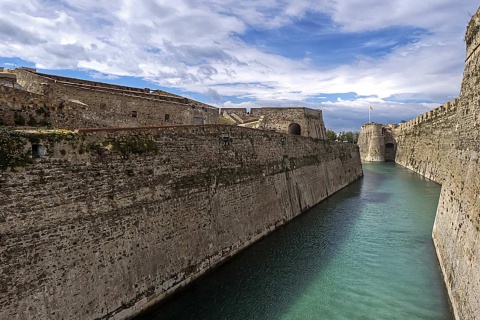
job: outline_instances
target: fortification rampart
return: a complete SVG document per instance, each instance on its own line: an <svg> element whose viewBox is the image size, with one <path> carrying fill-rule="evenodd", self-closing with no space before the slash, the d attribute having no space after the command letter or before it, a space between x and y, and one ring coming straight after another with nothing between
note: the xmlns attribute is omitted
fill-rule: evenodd
<svg viewBox="0 0 480 320"><path fill-rule="evenodd" d="M467 46L466 63L460 97L434 110L428 112L398 127L393 133L398 145L396 162L442 184L442 188L433 231L433 238L437 253L456 318L464 320L477 319L480 312L480 270L480 219L480 169L479 165L480 153L480 105L479 84L480 74L479 70L480 60L479 46L480 42L480 9L473 17L468 27L465 39Z"/></svg>
<svg viewBox="0 0 480 320"><path fill-rule="evenodd" d="M55 109L54 104L51 100L44 96L13 88L12 87L0 86L0 125L12 126L19 125L29 125L29 123L33 126L50 126L54 120L50 116L50 110ZM59 117L60 113L57 114Z"/></svg>
<svg viewBox="0 0 480 320"><path fill-rule="evenodd" d="M450 164L447 156L453 148L455 150L457 116L460 100L455 99L414 119L400 125L394 130L394 136L397 143L396 162L438 183L443 183L450 169Z"/></svg>
<svg viewBox="0 0 480 320"><path fill-rule="evenodd" d="M134 96L109 94L109 92L98 92L85 89L72 88L68 86L61 86L59 91L68 94L73 94L78 98L91 104L84 103L79 100L52 99L48 96L4 86L0 86L0 125L15 126L43 127L72 129L88 127L116 126L125 127L145 126L153 124L157 126L169 126L177 124L203 124L203 120L208 119L204 122L215 122L217 117L217 109L206 109L187 106L179 111L177 103L140 99ZM100 111L95 106L99 100L109 102L109 104L100 102Z"/></svg>
<svg viewBox="0 0 480 320"><path fill-rule="evenodd" d="M480 312L480 271L478 267L480 263L480 168L479 164L480 152L480 119L479 73L480 57L478 46L480 42L480 9L472 18L467 31L467 35L472 41L467 41L467 57L461 91L459 108L456 123L452 123L455 140L448 156L450 170L443 184L433 232L433 237L457 319L477 319Z"/></svg>
<svg viewBox="0 0 480 320"><path fill-rule="evenodd" d="M140 88L116 85L106 83L59 76L40 73L28 68L21 68L14 70L17 75L18 73L19 81L27 84L27 88L37 93L42 93L42 88L43 84L58 83L87 88L92 90L96 89L114 92L121 94L127 94L133 96L146 97L150 99L155 99L169 101L213 109L216 109L209 105L161 90L152 90L148 88Z"/></svg>
<svg viewBox="0 0 480 320"><path fill-rule="evenodd" d="M152 90L148 88L140 88L124 86L95 81L85 80L75 78L65 77L55 75L47 74L42 73L22 68L15 72L29 72L30 74L34 74L37 79L42 79L47 82L55 81L80 85L96 87L114 91L116 90L124 92L128 92L133 95L138 93L139 95L147 93L148 94L152 92L161 96L174 97L181 98L185 100L186 98L164 91L160 90Z"/></svg>
<svg viewBox="0 0 480 320"><path fill-rule="evenodd" d="M350 183L362 175L357 146L352 144L330 143L297 136L231 126L196 126L125 129L85 129L78 133L60 131L52 133L1 131L0 138L5 146L0 152L8 165L0 173L0 232L3 244L0 248L0 290L0 319L125 319L168 295L271 231Z"/></svg>
<svg viewBox="0 0 480 320"><path fill-rule="evenodd" d="M218 122L218 109L202 103L174 95L160 95L156 93L150 93L143 89L125 87L69 78L45 75L22 69L16 69L17 79L19 83L25 90L46 96L55 101L61 100L79 102L87 106L91 114L87 116L91 122L96 121L98 127L122 126L126 127L141 126L151 126L179 124L187 125L192 124L200 125L205 124L213 124Z"/></svg>

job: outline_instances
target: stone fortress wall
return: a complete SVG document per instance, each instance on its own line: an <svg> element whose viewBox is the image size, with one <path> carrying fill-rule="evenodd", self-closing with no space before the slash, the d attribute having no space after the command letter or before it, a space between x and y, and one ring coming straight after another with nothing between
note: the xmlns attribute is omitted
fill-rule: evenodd
<svg viewBox="0 0 480 320"><path fill-rule="evenodd" d="M381 124L373 123L368 123L363 125L362 125L358 140L358 144L362 161L367 162L383 162L385 161L394 162L395 160L397 144L392 131L397 127L394 125L385 126Z"/></svg>
<svg viewBox="0 0 480 320"><path fill-rule="evenodd" d="M253 127L265 130L270 130L320 139L325 141L326 135L326 129L323 120L322 110L299 107L293 107L271 108L265 107L263 108L251 108L249 112L244 108L224 108L220 109L220 114L224 117L230 120L232 124L236 123L241 126L249 126L249 123L254 123Z"/></svg>
<svg viewBox="0 0 480 320"><path fill-rule="evenodd" d="M3 244L0 248L0 319L126 319L180 288L255 241L360 177L362 173L358 149L354 144L331 143L299 136L232 126L205 125L191 126L125 129L81 129L78 133L68 132L9 131L0 136L0 142L9 147L8 169L0 172L0 235Z"/></svg>
<svg viewBox="0 0 480 320"><path fill-rule="evenodd" d="M459 98L456 98L451 101L444 104L434 109L424 113L419 116L404 123L398 124L398 130L403 131L408 130L412 128L417 125L422 124L426 122L433 121L440 118L454 116L458 110L458 106L460 101Z"/></svg>
<svg viewBox="0 0 480 320"><path fill-rule="evenodd" d="M363 175L357 145L324 142L325 131L321 111L302 108L283 108L254 111L262 130L216 124L219 118L218 109L175 95L37 73L33 68L15 69L21 88L0 86L0 239L4 245L0 247L0 319L127 319L169 295L265 235ZM233 121L241 121L247 110L238 112ZM37 127L62 128L47 131Z"/></svg>
<svg viewBox="0 0 480 320"><path fill-rule="evenodd" d="M19 68L15 70L18 83L27 91L47 96L51 101L61 101L76 102L84 106L82 112L86 119L98 124L95 126L114 127L159 126L163 125L196 124L196 125L217 123L218 117L218 109L202 103L170 94L166 95L157 91L152 92L148 89L141 89L100 83L38 73L28 69Z"/></svg>
<svg viewBox="0 0 480 320"><path fill-rule="evenodd" d="M395 130L394 134L397 144L396 162L407 168L412 170L438 183L442 184L450 168L451 164L448 159L448 155L454 147L457 121L457 113L460 101L458 98L405 123L399 125Z"/></svg>
<svg viewBox="0 0 480 320"><path fill-rule="evenodd" d="M466 62L460 97L401 125L392 131L397 144L396 162L432 180L442 184L441 193L432 236L456 319L463 320L478 319L480 312L480 184L480 85L480 8L469 22L465 38L466 44ZM361 153L365 152L365 148L360 147ZM362 154L362 160L367 156Z"/></svg>
<svg viewBox="0 0 480 320"><path fill-rule="evenodd" d="M280 132L285 132L325 140L326 136L326 131L321 110L317 110L301 107L297 108L251 108L250 115L259 117L263 116L264 120L261 128L267 130L274 130Z"/></svg>
<svg viewBox="0 0 480 320"><path fill-rule="evenodd" d="M358 140L358 144L362 161L371 162L385 162L385 138L383 132L384 125L380 124L372 123L368 123L363 125L362 126Z"/></svg>
<svg viewBox="0 0 480 320"><path fill-rule="evenodd" d="M451 151L448 155L448 172L443 183L433 233L433 238L457 319L478 319L480 312L480 201L480 168L479 164L480 150L480 118L480 96L479 92L480 68L480 53L478 49L480 42L480 8L473 17L467 29L466 39L467 45L467 57L460 97L460 103L457 115L457 121L453 125L454 139Z"/></svg>
<svg viewBox="0 0 480 320"><path fill-rule="evenodd" d="M244 108L218 109L206 104L162 91L121 86L39 73L30 68L18 68L11 74L16 77L23 90L10 90L5 87L0 88L3 94L0 98L0 122L9 125L24 125L57 127L72 129L90 127L133 127L217 124L219 120L219 113L231 115L229 124L243 124L244 122L255 121L254 128L295 134L324 140L326 135L322 111L306 108L252 108L249 114ZM23 101L12 99L16 94ZM15 115L19 119L24 121L13 121Z"/></svg>

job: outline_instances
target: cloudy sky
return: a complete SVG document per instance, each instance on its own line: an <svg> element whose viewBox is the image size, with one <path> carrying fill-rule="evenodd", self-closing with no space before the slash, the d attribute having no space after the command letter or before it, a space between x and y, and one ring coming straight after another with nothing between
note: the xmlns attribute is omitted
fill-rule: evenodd
<svg viewBox="0 0 480 320"><path fill-rule="evenodd" d="M250 1L228 0L1 0L0 5L0 67L33 66L44 72L140 87L158 88L186 96L220 107L303 106L322 109L327 127L336 131L359 130L361 124L368 121L368 108L372 105L371 121L393 123L412 118L458 96L463 72L465 53L464 33L471 15L475 13L480 3L470 0L260 0Z"/></svg>

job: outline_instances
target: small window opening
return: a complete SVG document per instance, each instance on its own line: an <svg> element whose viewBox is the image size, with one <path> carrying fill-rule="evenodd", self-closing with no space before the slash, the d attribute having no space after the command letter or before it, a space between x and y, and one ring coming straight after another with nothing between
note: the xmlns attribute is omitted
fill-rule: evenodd
<svg viewBox="0 0 480 320"><path fill-rule="evenodd" d="M136 118L137 116L137 111L131 111L131 117L132 117Z"/></svg>
<svg viewBox="0 0 480 320"><path fill-rule="evenodd" d="M170 115L169 114L165 114L165 122L168 122L170 119Z"/></svg>
<svg viewBox="0 0 480 320"><path fill-rule="evenodd" d="M230 136L230 134L226 133L225 133L221 135L221 138L224 145L231 145L229 144L233 141L232 140Z"/></svg>
<svg viewBox="0 0 480 320"><path fill-rule="evenodd" d="M46 153L46 150L44 146L40 144L32 144L32 157L35 158L44 158Z"/></svg>

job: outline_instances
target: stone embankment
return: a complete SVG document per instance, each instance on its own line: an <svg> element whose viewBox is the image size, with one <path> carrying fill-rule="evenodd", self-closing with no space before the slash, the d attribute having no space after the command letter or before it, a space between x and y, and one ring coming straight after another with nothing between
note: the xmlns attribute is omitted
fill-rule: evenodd
<svg viewBox="0 0 480 320"><path fill-rule="evenodd" d="M360 177L362 172L357 145L341 143L330 143L311 138L231 126L193 126L127 129L91 129L78 132L58 131L48 133L4 130L0 134L2 166L0 173L0 232L2 245L0 251L0 319L126 319L167 296L265 235Z"/></svg>

